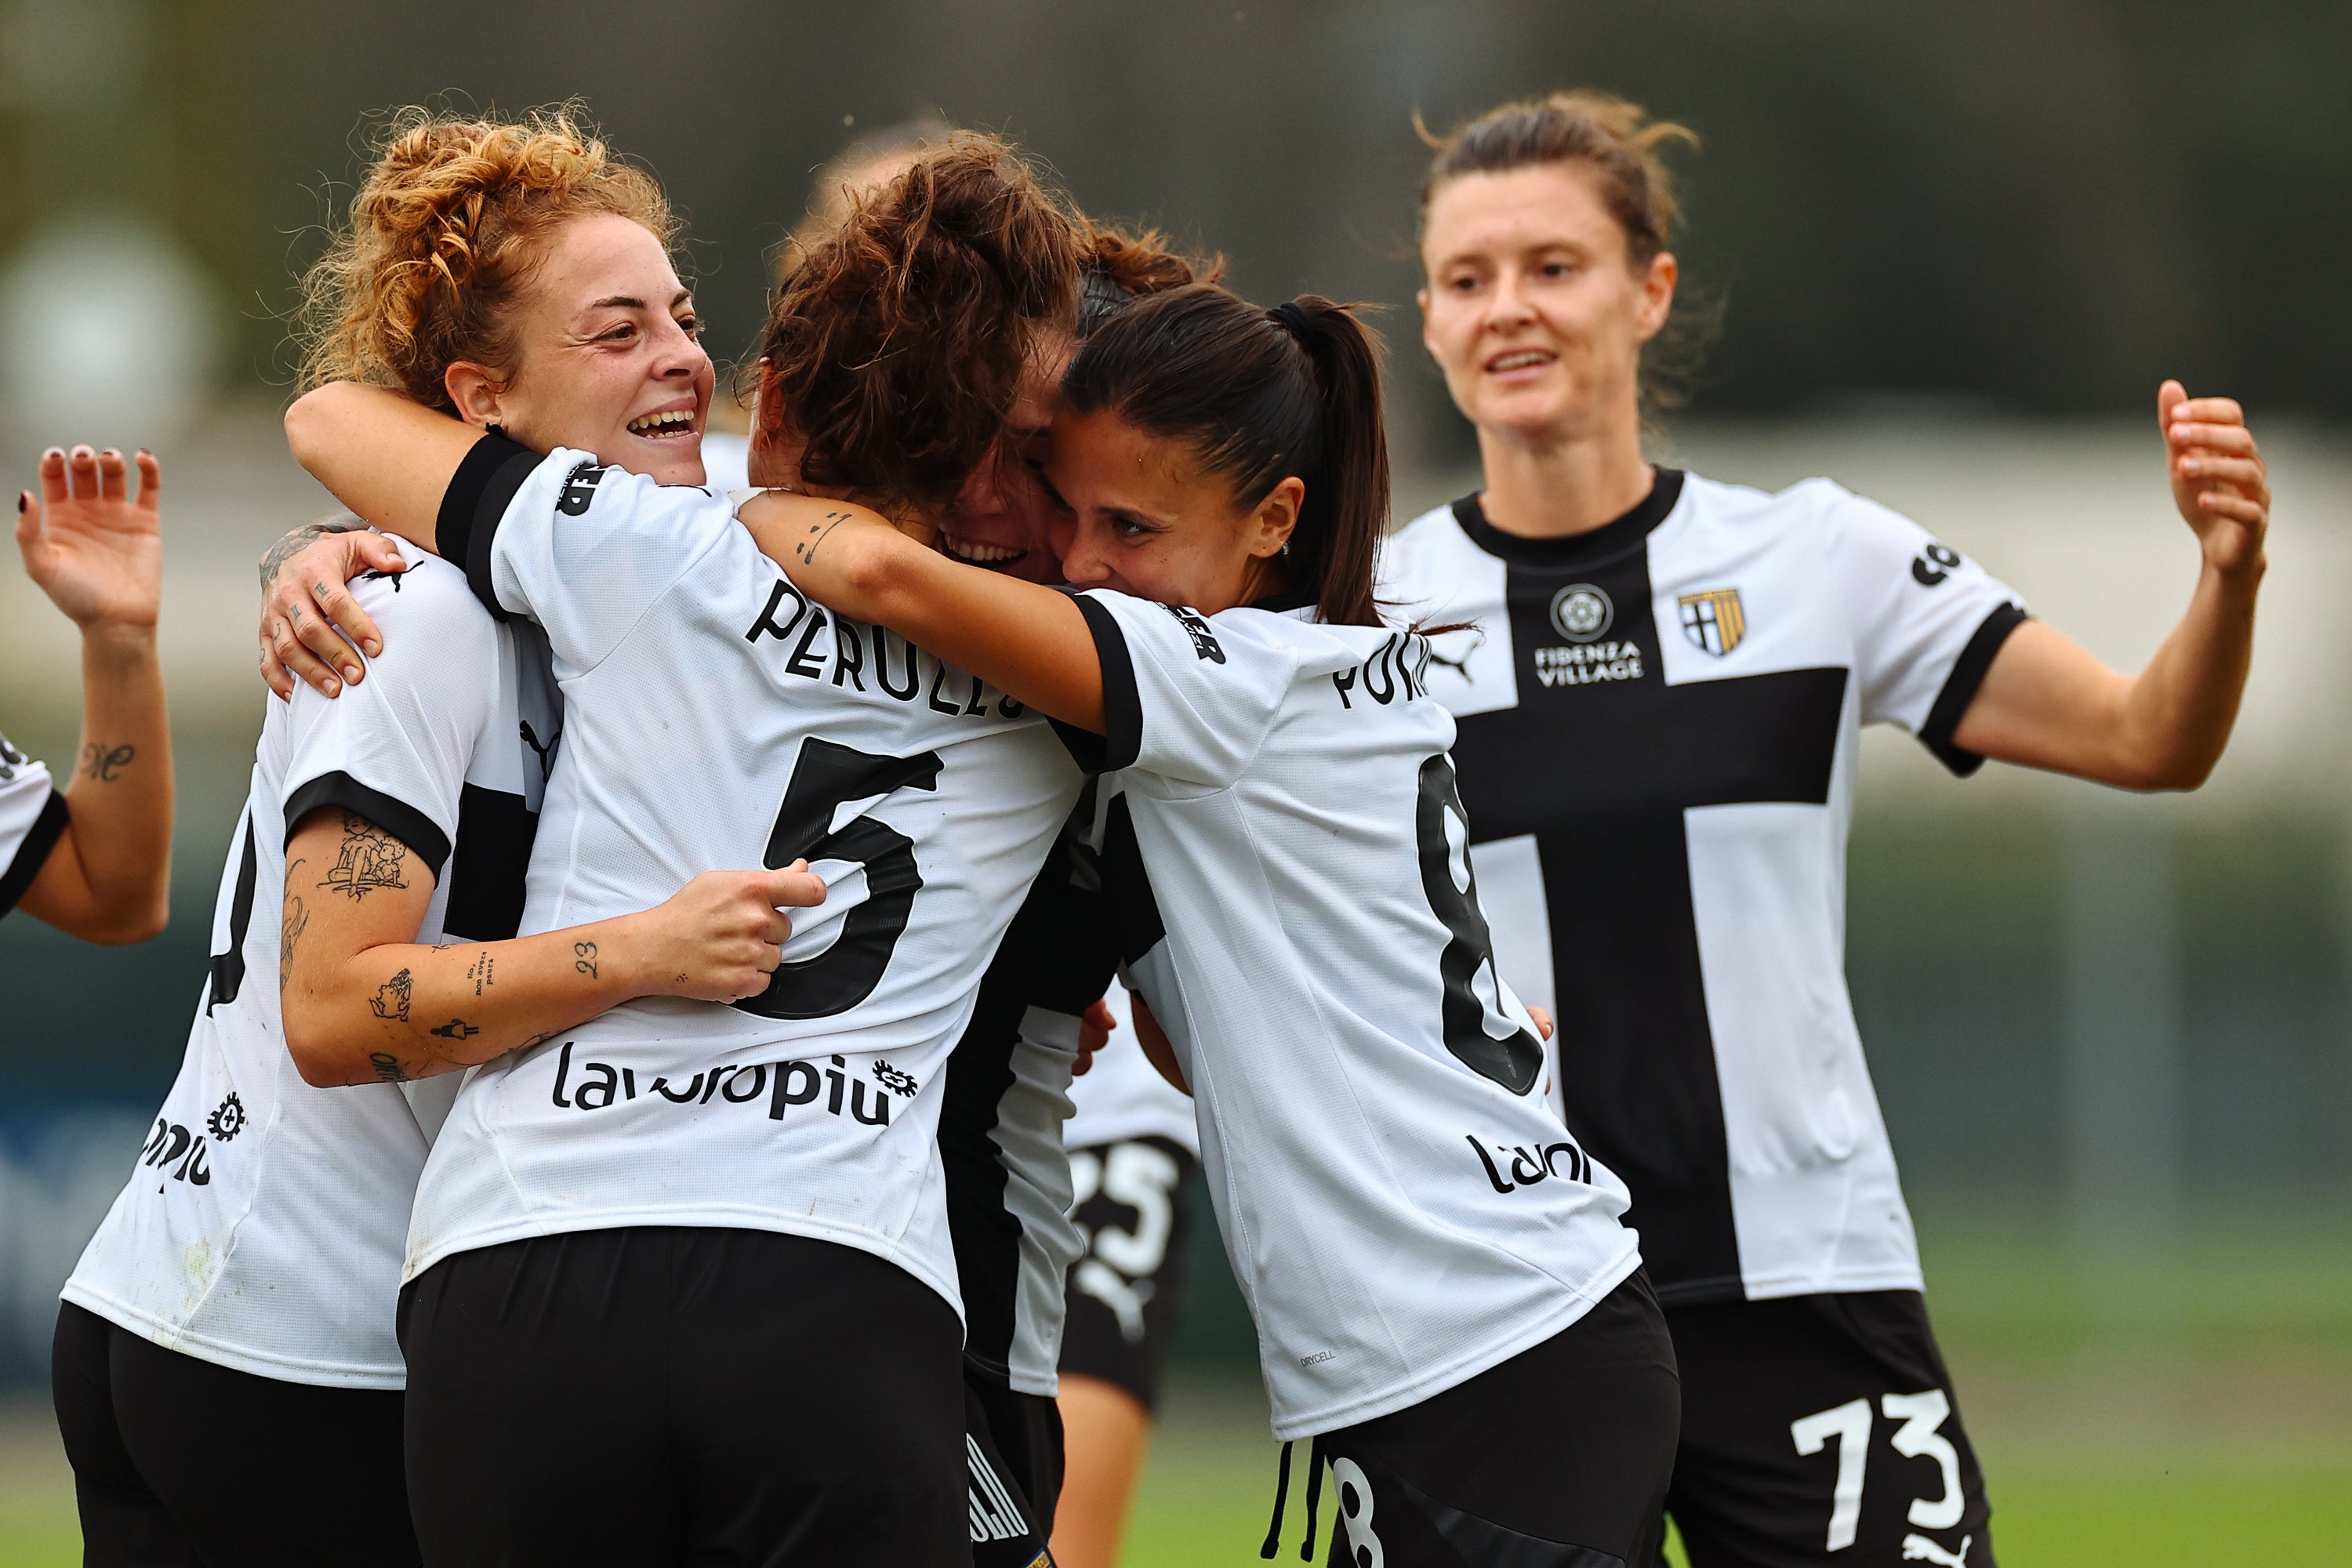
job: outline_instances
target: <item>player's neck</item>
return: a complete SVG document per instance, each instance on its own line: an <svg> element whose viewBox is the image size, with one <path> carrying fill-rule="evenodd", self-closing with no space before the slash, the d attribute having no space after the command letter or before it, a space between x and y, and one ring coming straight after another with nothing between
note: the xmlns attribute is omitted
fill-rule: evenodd
<svg viewBox="0 0 2352 1568"><path fill-rule="evenodd" d="M1522 433L1481 426L1478 433L1485 485L1482 505L1487 522L1502 532L1527 538L1564 538L1597 530L1633 509L1648 496L1655 481L1654 469L1642 454L1638 416L1601 430L1530 438Z"/></svg>

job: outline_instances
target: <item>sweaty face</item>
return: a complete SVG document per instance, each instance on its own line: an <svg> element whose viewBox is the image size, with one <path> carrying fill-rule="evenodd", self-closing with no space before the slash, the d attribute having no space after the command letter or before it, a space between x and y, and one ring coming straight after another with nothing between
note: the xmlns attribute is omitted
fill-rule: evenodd
<svg viewBox="0 0 2352 1568"><path fill-rule="evenodd" d="M995 448L968 478L940 522L940 546L955 558L1030 582L1054 584L1063 580L1052 533L1060 511L1044 477L1061 374L1070 354L1066 347L1033 366Z"/></svg>
<svg viewBox="0 0 2352 1568"><path fill-rule="evenodd" d="M1460 176L1440 187L1429 205L1423 245L1424 343L1444 374L1458 408L1479 427L1529 439L1572 438L1599 422L1631 417L1636 406L1640 350L1667 319L1675 276L1675 258L1664 253L1641 268L1630 262L1625 232L1605 206L1590 171L1569 163Z"/></svg>
<svg viewBox="0 0 2352 1568"><path fill-rule="evenodd" d="M513 437L541 451L559 445L593 452L600 460L667 484L700 484L705 477L700 448L714 379L690 297L656 236L629 218L600 214L573 220L556 231L519 308L515 327L518 363L508 384L488 395L495 406L464 407L481 423L500 423Z"/></svg>
<svg viewBox="0 0 2352 1568"><path fill-rule="evenodd" d="M1045 475L1063 506L1055 531L1064 577L1074 587L1107 587L1160 603L1191 606L1210 615L1249 602L1276 585L1275 557L1295 525L1303 483L1286 478L1255 507L1237 505L1225 477L1206 472L1188 445L1149 435L1108 410L1079 415L1062 412L1055 418Z"/></svg>

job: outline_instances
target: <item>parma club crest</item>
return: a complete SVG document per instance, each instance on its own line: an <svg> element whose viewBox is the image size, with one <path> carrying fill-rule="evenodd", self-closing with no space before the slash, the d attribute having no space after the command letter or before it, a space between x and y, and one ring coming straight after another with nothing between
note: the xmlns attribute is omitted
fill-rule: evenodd
<svg viewBox="0 0 2352 1568"><path fill-rule="evenodd" d="M1735 587L1681 595L1678 600L1682 626L1689 642L1716 658L1727 655L1742 641L1745 631L1745 618L1739 591Z"/></svg>

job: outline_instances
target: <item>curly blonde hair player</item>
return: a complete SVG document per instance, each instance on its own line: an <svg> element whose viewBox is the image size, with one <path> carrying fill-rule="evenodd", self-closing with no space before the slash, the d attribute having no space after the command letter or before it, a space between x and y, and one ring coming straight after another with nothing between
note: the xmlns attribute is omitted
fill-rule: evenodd
<svg viewBox="0 0 2352 1568"><path fill-rule="evenodd" d="M373 163L351 203L348 222L303 279L299 326L301 391L346 379L397 389L422 405L455 413L444 379L449 364L468 360L496 374L512 369L511 308L547 234L571 218L604 213L634 219L672 248L679 225L654 176L613 153L572 105L530 110L515 121L446 115L421 107L399 110L385 126Z"/></svg>

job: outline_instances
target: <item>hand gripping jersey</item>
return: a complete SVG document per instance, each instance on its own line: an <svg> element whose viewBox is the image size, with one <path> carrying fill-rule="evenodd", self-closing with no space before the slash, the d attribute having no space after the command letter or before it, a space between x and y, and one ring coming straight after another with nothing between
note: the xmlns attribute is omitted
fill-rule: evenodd
<svg viewBox="0 0 2352 1568"><path fill-rule="evenodd" d="M648 909L701 872L811 862L831 890L820 908L792 910L796 931L771 988L738 1005L641 998L535 1048L513 1053L468 1079L420 1184L407 1265L412 1277L448 1254L525 1237L628 1226L707 1226L793 1233L860 1248L903 1267L953 1303L958 1298L937 1137L948 1054L969 1023L982 974L1075 803L1081 776L1042 718L893 636L811 605L756 548L726 501L697 488L662 486L562 448L543 458L496 435L477 445L453 482L439 520L439 543L497 614L535 619L550 638L567 723L530 874L525 931L548 930Z"/></svg>
<svg viewBox="0 0 2352 1568"><path fill-rule="evenodd" d="M1411 1406L1560 1331L1638 1267L1634 1236L1618 1223L1627 1194L1543 1105L1537 1034L1490 961L1448 749L1454 723L1426 693L1426 643L1396 629L1323 625L1255 607L1202 616L1114 593L1079 596L1104 660L1107 734L1103 854L1129 973L1173 1042L1195 1097L1203 1166L1234 1273L1256 1324L1276 1438L1312 1436Z"/></svg>
<svg viewBox="0 0 2352 1568"><path fill-rule="evenodd" d="M1664 1303L1921 1287L1916 1244L1843 982L1844 864L1859 725L1885 721L1903 725L1960 774L1981 761L1953 745L1952 732L2002 641L2023 617L2011 592L1905 519L1820 479L1772 496L1661 468L1649 500L1608 526L1570 539L1518 540L1488 525L1475 498L1420 517L1392 539L1382 563L1382 599L1425 624L1472 621L1478 629L1437 637L1428 686L1461 721L1454 752L1500 966L1523 996L1553 1008L1567 1122L1631 1187L1647 1268Z"/></svg>
<svg viewBox="0 0 2352 1568"><path fill-rule="evenodd" d="M47 767L28 758L0 734L0 917L12 910L39 872L69 821L65 797L55 789Z"/></svg>
<svg viewBox="0 0 2352 1568"><path fill-rule="evenodd" d="M1095 1056L1087 1075L1074 1080L1070 1092L1075 1110L1063 1130L1064 1144L1074 1150L1150 1137L1164 1137L1198 1158L1199 1138L1192 1099L1168 1082L1141 1050L1133 1024L1129 994L1124 985L1112 985L1105 997L1118 1024L1106 1047Z"/></svg>
<svg viewBox="0 0 2352 1568"><path fill-rule="evenodd" d="M354 895L428 871L435 888L415 942L501 940L514 935L541 782L538 748L552 743L557 724L544 658L530 627L501 628L475 604L460 572L405 549L412 565L397 577L370 574L352 584L353 596L383 630L385 648L362 681L331 700L302 686L289 703L271 700L216 903L211 968L181 1069L122 1192L65 1286L64 1298L166 1348L254 1374L302 1384L399 1390L406 1379L394 1323L411 1200L430 1142L460 1082L456 1073L409 1084L317 1089L303 1083L284 1042L279 1016L279 961L289 829L320 807L360 814L395 841L347 844L339 858L295 867L292 889L307 901Z"/></svg>

